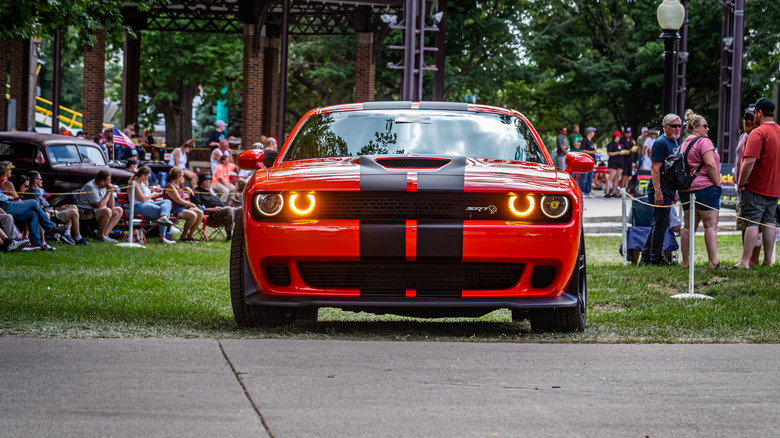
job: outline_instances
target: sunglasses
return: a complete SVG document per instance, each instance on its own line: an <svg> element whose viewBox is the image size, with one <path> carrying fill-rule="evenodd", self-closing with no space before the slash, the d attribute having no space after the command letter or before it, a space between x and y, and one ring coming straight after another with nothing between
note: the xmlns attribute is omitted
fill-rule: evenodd
<svg viewBox="0 0 780 438"><path fill-rule="evenodd" d="M699 126L704 127L704 129L709 130L709 128L708 124L704 124Z"/></svg>
<svg viewBox="0 0 780 438"><path fill-rule="evenodd" d="M674 129L678 129L681 128L682 125L680 124L669 124L671 125L666 125Z"/></svg>

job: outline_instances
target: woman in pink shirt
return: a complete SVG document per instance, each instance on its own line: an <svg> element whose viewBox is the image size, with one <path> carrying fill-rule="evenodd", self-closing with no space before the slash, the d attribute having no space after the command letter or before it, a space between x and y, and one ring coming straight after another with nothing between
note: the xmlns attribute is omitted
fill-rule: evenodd
<svg viewBox="0 0 780 438"><path fill-rule="evenodd" d="M721 196L722 192L720 176L720 158L712 142L708 137L709 127L706 120L701 116L688 109L685 114L685 129L688 134L679 151L684 152L691 148L687 155L688 168L691 175L695 177L689 189L679 191L680 201L683 205L684 213L683 227L681 233L682 267L688 267L690 262L688 252L690 233L690 194L695 193L695 233L700 221L704 224L705 244L708 256L708 265L709 269L725 267L717 260L717 229Z"/></svg>

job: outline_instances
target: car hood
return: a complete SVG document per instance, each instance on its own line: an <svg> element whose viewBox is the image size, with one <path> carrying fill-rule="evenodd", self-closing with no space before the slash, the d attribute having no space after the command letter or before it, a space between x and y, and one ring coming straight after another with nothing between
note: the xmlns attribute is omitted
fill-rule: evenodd
<svg viewBox="0 0 780 438"><path fill-rule="evenodd" d="M287 162L263 172L256 172L255 181L264 190L338 190L350 191L365 190L390 191L407 190L411 191L420 190L507 191L567 191L570 186L570 177L567 173L556 170L553 166L524 162L478 158L431 156L427 157L389 156L363 156L359 157L331 158ZM403 160L448 160L445 166L434 168L418 167L419 161L404 163ZM391 167L385 164L387 159L401 159L400 167Z"/></svg>

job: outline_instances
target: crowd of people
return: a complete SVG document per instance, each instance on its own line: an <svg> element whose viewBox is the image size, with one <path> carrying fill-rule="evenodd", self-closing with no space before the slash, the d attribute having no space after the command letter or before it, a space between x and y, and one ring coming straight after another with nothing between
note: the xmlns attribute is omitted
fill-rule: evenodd
<svg viewBox="0 0 780 438"><path fill-rule="evenodd" d="M706 118L688 109L683 118L675 114L667 114L662 121L663 133L658 137L658 132L643 127L638 141L632 139L630 128L614 132L607 148L607 179L604 183L605 198L617 197L620 189L628 186L629 180L639 169L649 171L651 176L647 194L654 212L649 234L643 248L640 264L665 265L675 264L663 256L664 236L670 225L671 207L678 199L683 207L684 214L680 236L682 248L688 248L689 241L701 222L704 228L704 237L709 269L728 268L718 261L718 225L721 196L721 160L716 148L709 136L710 129ZM730 268L748 269L759 264L759 254L762 245L764 249L762 265L770 266L774 247L780 195L780 129L773 120L775 105L770 99L762 98L746 109L743 119L743 133L739 140L734 165L734 175L739 194L736 209L738 229L743 233L743 253L740 262ZM675 153L684 154L691 184L687 189L673 190L663 181L663 166L666 159ZM567 138L567 128L561 128L557 140L557 164L563 170L566 153L579 150L595 155L585 149L586 142L579 134L579 128L576 124ZM592 197L592 175L585 174L577 178L584 197ZM688 251L683 250L681 266L688 267L691 262ZM596 130L590 127L586 131L586 136ZM693 230L691 230L691 214L693 214Z"/></svg>
<svg viewBox="0 0 780 438"><path fill-rule="evenodd" d="M49 204L49 195L43 190L43 179L39 173L34 171L24 175L14 173L15 166L9 161L0 162L0 251L55 250L54 242L71 245L92 245L82 232L87 227L94 242L117 242L118 238L133 239L123 235L127 230L121 223L128 220L131 202L133 215L142 217L148 229L156 229L159 242L167 245L179 242L198 242L199 231L204 225L215 228L223 227L228 241L232 236L233 226L236 215L241 214L242 202L241 194L253 171L237 169L230 150L224 122L219 122L208 143L215 146L211 154L211 172L200 173L191 169L188 155L195 146L194 140L189 140L171 152L169 163L172 167L167 176L167 182L163 187L151 184L152 170L133 157L125 157L126 169L133 174L127 186L119 187L112 184L110 171L104 169L99 171L95 177L74 193L70 200L55 206ZM270 168L277 155L276 139L264 137L252 147L264 149L266 156L265 165ZM111 145L110 131L106 130L100 143ZM171 230L177 225L181 234L177 240L173 240ZM129 125L124 135L134 135L138 128Z"/></svg>

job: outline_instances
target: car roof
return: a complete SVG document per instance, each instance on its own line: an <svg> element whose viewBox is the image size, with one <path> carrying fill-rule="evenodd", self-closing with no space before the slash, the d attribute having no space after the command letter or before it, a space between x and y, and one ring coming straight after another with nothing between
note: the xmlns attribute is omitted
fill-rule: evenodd
<svg viewBox="0 0 780 438"><path fill-rule="evenodd" d="M4 132L0 132L0 140L9 140L20 141L37 144L45 146L63 144L71 144L97 146L94 142L74 136L68 136L57 134L49 134L33 132L11 131L6 131Z"/></svg>
<svg viewBox="0 0 780 438"><path fill-rule="evenodd" d="M336 105L317 108L311 112L322 114L347 111L374 110L395 110L399 109L420 110L438 110L491 113L518 116L528 121L522 114L515 110L488 105L474 104L458 102L423 101L377 101L370 102Z"/></svg>

